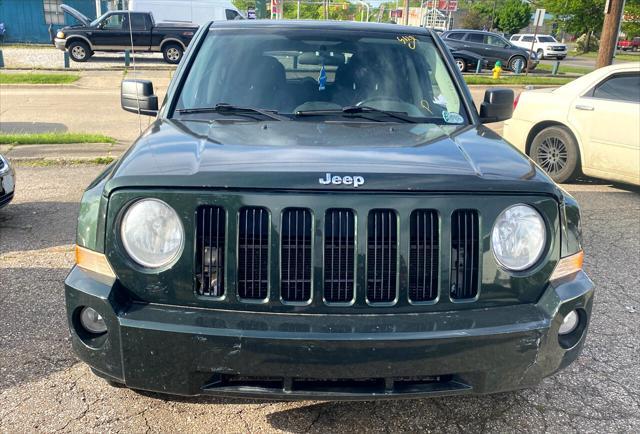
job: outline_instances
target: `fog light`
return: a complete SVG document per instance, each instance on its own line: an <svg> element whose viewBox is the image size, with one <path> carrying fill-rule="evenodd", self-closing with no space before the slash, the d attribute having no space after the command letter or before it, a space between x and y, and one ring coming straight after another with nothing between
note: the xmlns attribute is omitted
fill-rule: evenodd
<svg viewBox="0 0 640 434"><path fill-rule="evenodd" d="M86 307L81 310L80 316L80 321L82 326L89 332L96 334L101 334L107 332L107 327L101 315L94 309L90 307Z"/></svg>
<svg viewBox="0 0 640 434"><path fill-rule="evenodd" d="M578 311L574 310L567 314L564 318L562 323L559 329L559 335L566 335L574 331L578 325L579 321Z"/></svg>

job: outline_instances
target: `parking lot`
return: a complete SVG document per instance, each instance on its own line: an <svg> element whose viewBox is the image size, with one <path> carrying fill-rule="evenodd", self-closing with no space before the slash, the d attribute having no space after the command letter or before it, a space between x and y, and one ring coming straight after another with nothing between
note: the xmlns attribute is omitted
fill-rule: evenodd
<svg viewBox="0 0 640 434"><path fill-rule="evenodd" d="M0 432L46 431L145 432L175 431L228 431L232 432L281 431L306 432L350 431L515 432L638 432L640 428L640 371L637 364L640 359L640 298L637 293L640 265L638 250L640 243L640 195L637 190L588 180L565 186L580 202L583 208L586 261L586 270L597 286L595 309L586 347L577 363L533 389L491 396L352 403L301 402L297 403L166 397L113 388L93 375L84 364L77 362L70 348L64 310L63 280L73 262L73 246L78 203L83 188L103 169L99 166L82 165L70 167L18 167L19 189L14 203L0 213Z"/></svg>
<svg viewBox="0 0 640 434"><path fill-rule="evenodd" d="M108 386L73 355L66 317L63 282L74 262L74 248L79 202L84 189L106 166L79 161L86 155L119 156L151 121L120 110L120 80L135 77L130 69L123 71L121 55L103 55L93 63L71 65L72 69L88 68L73 85L24 85L0 87L0 133L79 132L99 133L113 137L117 143L99 146L72 144L65 148L0 146L0 152L16 161L17 189L14 201L0 212L0 433L33 432L405 432L640 432L640 262L640 189L584 177L564 186L581 204L586 272L596 285L594 310L584 351L574 364L534 388L494 395L366 402L282 402L201 397L191 398L161 395ZM24 55L24 48L5 49L5 61L19 68L60 68L63 53L49 48L34 48L32 57ZM162 100L173 71L158 54L138 56L139 78L153 79L157 96ZM477 105L484 96L485 87L470 88ZM501 122L487 125L499 133L503 131Z"/></svg>

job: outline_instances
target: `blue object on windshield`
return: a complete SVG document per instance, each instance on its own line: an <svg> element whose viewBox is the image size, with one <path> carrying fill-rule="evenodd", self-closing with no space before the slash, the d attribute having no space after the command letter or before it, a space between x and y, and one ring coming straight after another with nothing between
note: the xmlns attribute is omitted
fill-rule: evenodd
<svg viewBox="0 0 640 434"><path fill-rule="evenodd" d="M319 89L320 91L325 90L327 77L325 68L324 63L321 68L318 80L319 85Z"/></svg>

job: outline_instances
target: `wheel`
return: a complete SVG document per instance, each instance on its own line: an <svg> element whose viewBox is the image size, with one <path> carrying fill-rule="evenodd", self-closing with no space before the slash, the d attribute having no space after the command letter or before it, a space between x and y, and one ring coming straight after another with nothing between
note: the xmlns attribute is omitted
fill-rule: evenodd
<svg viewBox="0 0 640 434"><path fill-rule="evenodd" d="M537 51L537 55L539 60L543 60L544 58L544 51L542 49L538 49Z"/></svg>
<svg viewBox="0 0 640 434"><path fill-rule="evenodd" d="M454 58L455 62L460 72L465 72L467 69L467 65L465 60L461 58Z"/></svg>
<svg viewBox="0 0 640 434"><path fill-rule="evenodd" d="M174 64L178 64L182 58L184 50L179 44L171 43L165 44L162 50L164 59L167 63Z"/></svg>
<svg viewBox="0 0 640 434"><path fill-rule="evenodd" d="M93 55L88 44L82 41L72 41L67 48L71 59L77 62L85 62Z"/></svg>
<svg viewBox="0 0 640 434"><path fill-rule="evenodd" d="M632 48L632 52L637 52L638 50L638 46L633 46Z"/></svg>
<svg viewBox="0 0 640 434"><path fill-rule="evenodd" d="M560 126L552 126L544 129L537 134L533 140L529 153L532 159L557 183L563 183L575 177L579 171L579 149L575 139L571 133L564 127Z"/></svg>
<svg viewBox="0 0 640 434"><path fill-rule="evenodd" d="M520 70L521 71L523 71L526 66L526 59L522 56L514 56L509 62L508 66L511 71L515 71L516 69L516 65L517 65L519 61L521 65Z"/></svg>

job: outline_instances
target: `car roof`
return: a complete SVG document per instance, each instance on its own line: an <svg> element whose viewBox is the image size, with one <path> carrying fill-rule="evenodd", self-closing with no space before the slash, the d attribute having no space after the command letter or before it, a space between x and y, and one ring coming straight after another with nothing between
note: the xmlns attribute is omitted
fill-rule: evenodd
<svg viewBox="0 0 640 434"><path fill-rule="evenodd" d="M420 34L429 35L431 30L420 27L381 23L368 22L335 21L325 20L225 20L221 21L211 22L210 29L234 29L238 28L249 29L287 29L318 30L320 31L329 30L375 31L376 32Z"/></svg>

